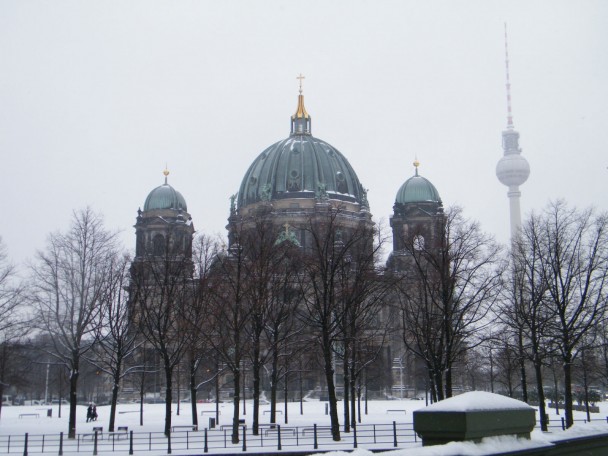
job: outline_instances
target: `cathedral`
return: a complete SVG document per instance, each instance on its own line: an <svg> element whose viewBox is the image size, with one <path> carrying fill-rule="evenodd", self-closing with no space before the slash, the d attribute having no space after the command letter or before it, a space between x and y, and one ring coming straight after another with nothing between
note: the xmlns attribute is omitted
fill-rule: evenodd
<svg viewBox="0 0 608 456"><path fill-rule="evenodd" d="M373 244L374 223L367 198L367 192L345 155L328 143L313 136L310 116L305 107L301 86L296 111L291 117L291 129L288 137L272 144L255 158L245 173L237 193L231 197L227 228L228 252L238 247L240 230L262 213L269 221L278 243L287 239L304 250L312 247L313 240L308 225L330 211L339 212L336 223L338 233L335 242L358 229L363 229L369 238L369 245ZM147 255L170 252L186 260L191 259L194 230L192 217L188 212L185 198L169 184L166 169L164 184L152 190L147 197L142 210L138 210L136 225L136 251L133 268L145 261ZM413 236L415 245L428 245L437 235L438 225L444 218L442 201L436 188L430 181L419 175L417 159L414 163L414 175L405 181L397 190L390 222L393 238L392 248L384 270L384 274L398 274L408 268L408 253L403 242ZM382 362L376 364L386 378L382 384L388 396L398 390L400 396L420 394L423 385L411 356L406 355L398 333L386 338L379 353Z"/></svg>

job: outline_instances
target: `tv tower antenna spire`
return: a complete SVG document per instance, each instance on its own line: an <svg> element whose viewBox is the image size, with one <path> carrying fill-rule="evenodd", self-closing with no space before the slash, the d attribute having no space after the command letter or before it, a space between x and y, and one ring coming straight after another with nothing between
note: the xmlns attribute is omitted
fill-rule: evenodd
<svg viewBox="0 0 608 456"><path fill-rule="evenodd" d="M506 81L507 107L507 129L514 129L513 120L511 98L511 86L510 82L509 61L508 44L507 25L505 21L504 25L505 47L505 59Z"/></svg>

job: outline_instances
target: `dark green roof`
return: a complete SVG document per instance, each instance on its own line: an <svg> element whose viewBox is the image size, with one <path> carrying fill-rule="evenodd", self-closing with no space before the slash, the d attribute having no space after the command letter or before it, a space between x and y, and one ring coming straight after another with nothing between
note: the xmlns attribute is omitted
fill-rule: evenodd
<svg viewBox="0 0 608 456"><path fill-rule="evenodd" d="M238 207L242 208L257 201L291 198L314 198L320 192L325 192L328 198L366 204L363 188L355 172L345 156L329 144L309 134L292 134L291 136L270 146L259 155L250 166L243 179L238 194Z"/></svg>
<svg viewBox="0 0 608 456"><path fill-rule="evenodd" d="M187 206L184 197L176 190L168 184L166 183L152 190L146 199L144 206L144 211L163 209L171 209L187 211Z"/></svg>
<svg viewBox="0 0 608 456"><path fill-rule="evenodd" d="M420 202L432 202L441 203L441 199L437 190L433 184L430 181L423 177L418 175L417 170L416 171L416 175L410 178L402 185L397 193L395 202L400 204Z"/></svg>

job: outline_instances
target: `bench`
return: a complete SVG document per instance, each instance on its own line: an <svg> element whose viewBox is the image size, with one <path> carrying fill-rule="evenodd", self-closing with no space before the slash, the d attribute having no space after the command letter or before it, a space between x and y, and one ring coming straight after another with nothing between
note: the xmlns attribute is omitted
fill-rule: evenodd
<svg viewBox="0 0 608 456"><path fill-rule="evenodd" d="M108 432L108 440L118 440L122 438L128 438L128 426L118 426L114 432Z"/></svg>
<svg viewBox="0 0 608 456"><path fill-rule="evenodd" d="M222 430L232 429L232 424L225 424L220 426L220 430L224 431ZM239 426L240 427L245 429L246 431L248 425L240 423Z"/></svg>
<svg viewBox="0 0 608 456"><path fill-rule="evenodd" d="M329 426L318 426L316 427L317 431L317 434L321 433L325 434L327 433L331 434L331 427ZM313 433L315 428L313 427L306 427L302 428L302 436L306 436L306 432Z"/></svg>
<svg viewBox="0 0 608 456"><path fill-rule="evenodd" d="M390 409L385 411L387 412L385 413L401 413L406 414L406 410L404 409Z"/></svg>
<svg viewBox="0 0 608 456"><path fill-rule="evenodd" d="M96 434L102 437L103 435L103 427L93 427L91 433L87 433L81 434L82 439L89 438L92 440L93 440Z"/></svg>
<svg viewBox="0 0 608 456"><path fill-rule="evenodd" d="M37 413L23 413L18 415L20 419L24 417L33 417L38 418L41 416Z"/></svg>
<svg viewBox="0 0 608 456"><path fill-rule="evenodd" d="M261 430L265 428L271 429L275 430L278 425L277 423L259 423L257 427Z"/></svg>
<svg viewBox="0 0 608 456"><path fill-rule="evenodd" d="M124 438L124 439L128 438L128 427L117 427L118 430L114 432L108 432L108 440L119 440Z"/></svg>
<svg viewBox="0 0 608 456"><path fill-rule="evenodd" d="M293 427L281 427L281 432L282 434L286 433L290 433L294 436L296 436L297 432L297 428ZM278 435L278 426L274 427L271 427L267 429L264 430L264 435L267 436L271 433L277 433Z"/></svg>
<svg viewBox="0 0 608 456"><path fill-rule="evenodd" d="M183 429L188 429L192 431L197 431L198 427L197 425L175 425L177 426L172 426L172 432L176 432L176 430Z"/></svg>
<svg viewBox="0 0 608 456"><path fill-rule="evenodd" d="M266 414L270 414L271 412L271 410L264 410L263 412L264 416ZM279 414L283 414L283 411L281 410L275 410L275 413Z"/></svg>

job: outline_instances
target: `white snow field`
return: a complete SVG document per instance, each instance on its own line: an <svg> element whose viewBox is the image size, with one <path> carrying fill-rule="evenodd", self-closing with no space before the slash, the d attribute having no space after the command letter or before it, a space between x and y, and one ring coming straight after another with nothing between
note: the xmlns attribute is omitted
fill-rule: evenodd
<svg viewBox="0 0 608 456"><path fill-rule="evenodd" d="M260 421L263 425L258 436L251 435L252 403L247 401L245 415L241 407L241 416L247 426L246 437L237 444L230 443L232 403L221 403L219 421L215 429L205 431L215 410L215 403L198 403L199 430L193 431L187 427L192 423L190 403L181 403L178 416L176 403L172 408L172 419L171 450L174 455L204 454L206 433L208 454L244 453L252 453L265 454L283 451L315 451L314 424L317 425L317 450L334 451L336 456L346 449L355 455L370 455L370 449L398 450L390 453L395 456L416 456L481 455L546 445L563 438L589 434L608 433L608 403L600 403L600 413L592 414L592 422L587 424L585 412L575 412L575 426L566 432L561 429L562 410L558 416L554 410L549 410L551 432L545 433L535 430L530 441L513 437L495 437L486 439L480 444L456 442L441 446L422 448L420 440L413 431L413 411L426 405L423 400L369 401L368 414L362 416L362 423L357 426L357 432L342 433L342 442L333 442L328 433L329 417L325 415L325 402L303 402L304 414L300 415L300 403L289 403L287 425L284 418L283 403L279 408L277 423L281 425L280 440L278 429L269 427L269 404L261 405ZM128 427L128 432L122 431L110 434L108 430L110 406L97 406L99 418L96 422L86 423L86 406L77 406L77 439L67 439L68 409L66 405L62 405L62 417L58 418L58 405L46 406L3 406L0 418L0 454L24 454L26 435L28 454L58 454L60 447L60 432L64 434L62 448L64 454L76 453L91 455L97 450L97 454L129 455L130 431L133 431L133 454L152 456L168 454L169 441L162 433L164 426L164 404L144 404L143 426L139 424L139 403L124 403L117 406L116 427ZM102 428L95 439L94 426ZM52 418L47 417L47 410L52 408ZM342 402L338 409L342 414ZM501 405L500 397L496 405ZM364 414L364 402L361 407Z"/></svg>

